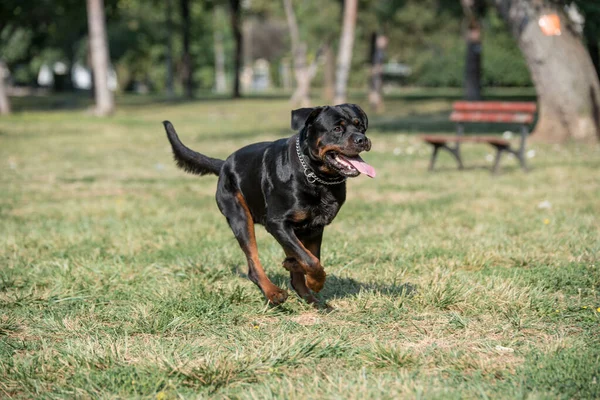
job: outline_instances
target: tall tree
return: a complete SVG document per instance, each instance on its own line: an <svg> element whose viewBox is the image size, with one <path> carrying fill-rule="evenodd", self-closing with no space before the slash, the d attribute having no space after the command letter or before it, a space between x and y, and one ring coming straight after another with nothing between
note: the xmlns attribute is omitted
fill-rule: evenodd
<svg viewBox="0 0 600 400"><path fill-rule="evenodd" d="M337 104L345 103L347 95L347 85L351 64L357 14L358 0L344 0L344 13L343 24L338 53L336 77L335 94L334 103Z"/></svg>
<svg viewBox="0 0 600 400"><path fill-rule="evenodd" d="M292 54L294 62L294 74L296 82L296 88L292 96L291 101L294 105L299 105L307 108L310 104L309 94L311 81L314 75L311 76L307 62L307 47L306 43L301 41L296 17L291 0L283 0L283 4L289 29L292 48Z"/></svg>
<svg viewBox="0 0 600 400"><path fill-rule="evenodd" d="M180 8L182 20L183 49L182 66L182 76L185 95L188 99L193 97L193 71L192 58L190 49L191 35L191 28L190 5L189 0L180 0Z"/></svg>
<svg viewBox="0 0 600 400"><path fill-rule="evenodd" d="M525 58L537 91L539 107L539 119L534 133L536 137L549 142L562 142L568 139L584 140L596 137L600 138L600 84L590 57L579 36L566 26L569 22L557 4L542 0L494 0L497 9L509 26ZM559 36L545 36L538 23L539 18L547 14L558 14L563 27Z"/></svg>
<svg viewBox="0 0 600 400"><path fill-rule="evenodd" d="M323 88L323 98L328 102L334 101L335 91L335 61L335 56L333 48L330 40L325 42L323 49L324 65Z"/></svg>
<svg viewBox="0 0 600 400"><path fill-rule="evenodd" d="M461 3L465 17L466 23L466 48L465 71L464 84L466 100L474 101L482 99L481 90L482 64L482 28L481 19L484 13L484 8L485 2L482 0L461 0Z"/></svg>
<svg viewBox="0 0 600 400"><path fill-rule="evenodd" d="M5 71L7 71L5 64L1 59L0 62L0 115L6 115L11 113L10 103L6 89L5 80Z"/></svg>
<svg viewBox="0 0 600 400"><path fill-rule="evenodd" d="M173 97L174 93L173 80L173 51L172 40L173 32L172 9L172 0L166 0L166 67L166 91L169 98Z"/></svg>
<svg viewBox="0 0 600 400"><path fill-rule="evenodd" d="M384 54L388 41L387 37L380 33L374 32L371 38L371 64L369 88L369 102L372 109L378 113L383 111L384 106L382 92L383 79L382 78Z"/></svg>
<svg viewBox="0 0 600 400"><path fill-rule="evenodd" d="M225 54L223 40L223 35L219 25L218 24L221 19L220 7L214 7L213 11L214 31L214 47L215 69L215 91L218 93L224 93L226 89L225 58Z"/></svg>
<svg viewBox="0 0 600 400"><path fill-rule="evenodd" d="M90 49L94 81L94 88L96 104L95 113L101 116L111 114L114 110L114 100L113 95L108 86L108 75L110 62L109 57L105 23L104 6L103 0L87 0L87 8L90 44Z"/></svg>
<svg viewBox="0 0 600 400"><path fill-rule="evenodd" d="M235 43L234 64L234 80L232 96L234 98L241 98L240 83L240 75L242 67L243 42L242 38L241 19L241 0L230 0L230 21Z"/></svg>

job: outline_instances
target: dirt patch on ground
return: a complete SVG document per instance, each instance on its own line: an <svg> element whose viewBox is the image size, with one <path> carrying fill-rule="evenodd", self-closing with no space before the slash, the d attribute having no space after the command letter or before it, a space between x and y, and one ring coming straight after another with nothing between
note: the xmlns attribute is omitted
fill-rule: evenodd
<svg viewBox="0 0 600 400"><path fill-rule="evenodd" d="M310 326L318 324L322 322L318 315L316 314L310 313L306 313L308 314L302 314L295 317L291 318L291 320L301 325L306 326Z"/></svg>

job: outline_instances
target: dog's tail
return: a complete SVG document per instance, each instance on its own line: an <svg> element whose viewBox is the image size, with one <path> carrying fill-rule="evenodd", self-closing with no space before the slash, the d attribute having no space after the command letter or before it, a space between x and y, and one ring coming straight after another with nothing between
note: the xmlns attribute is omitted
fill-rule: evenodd
<svg viewBox="0 0 600 400"><path fill-rule="evenodd" d="M174 158L178 167L189 173L200 175L214 174L218 176L224 163L224 160L217 159L206 156L188 148L181 142L172 124L168 121L163 121L168 139L172 147Z"/></svg>

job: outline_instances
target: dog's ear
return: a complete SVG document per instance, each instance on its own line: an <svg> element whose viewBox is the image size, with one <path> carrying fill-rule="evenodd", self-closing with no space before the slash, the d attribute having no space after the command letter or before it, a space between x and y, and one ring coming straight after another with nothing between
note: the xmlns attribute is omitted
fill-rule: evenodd
<svg viewBox="0 0 600 400"><path fill-rule="evenodd" d="M321 113L322 107L311 107L307 108L303 108L292 110L291 115L291 128L295 131L297 131L304 127L306 124L311 122Z"/></svg>
<svg viewBox="0 0 600 400"><path fill-rule="evenodd" d="M348 108L352 110L358 115L366 130L368 129L368 123L369 123L367 115L363 110L361 107L356 104L343 104L339 106Z"/></svg>

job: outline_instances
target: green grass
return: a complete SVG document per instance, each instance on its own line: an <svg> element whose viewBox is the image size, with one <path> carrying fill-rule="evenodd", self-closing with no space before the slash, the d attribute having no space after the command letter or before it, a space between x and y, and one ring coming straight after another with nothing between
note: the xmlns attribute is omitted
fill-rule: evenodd
<svg viewBox="0 0 600 400"><path fill-rule="evenodd" d="M289 135L289 104L284 99L216 100L174 104L126 97L114 118L96 119L83 109L27 111L27 100L20 99L22 112L0 120L0 397L11 398L254 398L459 398L600 398L600 179L600 152L597 146L570 145L562 147L533 144L532 172L523 174L514 160L504 160L501 176L491 177L485 157L492 151L482 145L464 145L465 164L473 168L459 172L448 154L441 154L438 172L426 173L430 150L410 133L452 131L446 120L451 99L397 98L388 102L385 116L371 116L373 150L364 157L379 171L376 180L359 177L348 183L348 201L325 234L323 256L329 280L319 297L336 309L330 313L316 311L293 296L278 309L266 306L257 288L245 278L244 257L214 201L215 177L191 177L176 169L160 121L170 119L188 146L221 158L245 144ZM261 227L257 230L261 258L275 284L289 288L281 249ZM552 208L537 208L546 199Z"/></svg>

